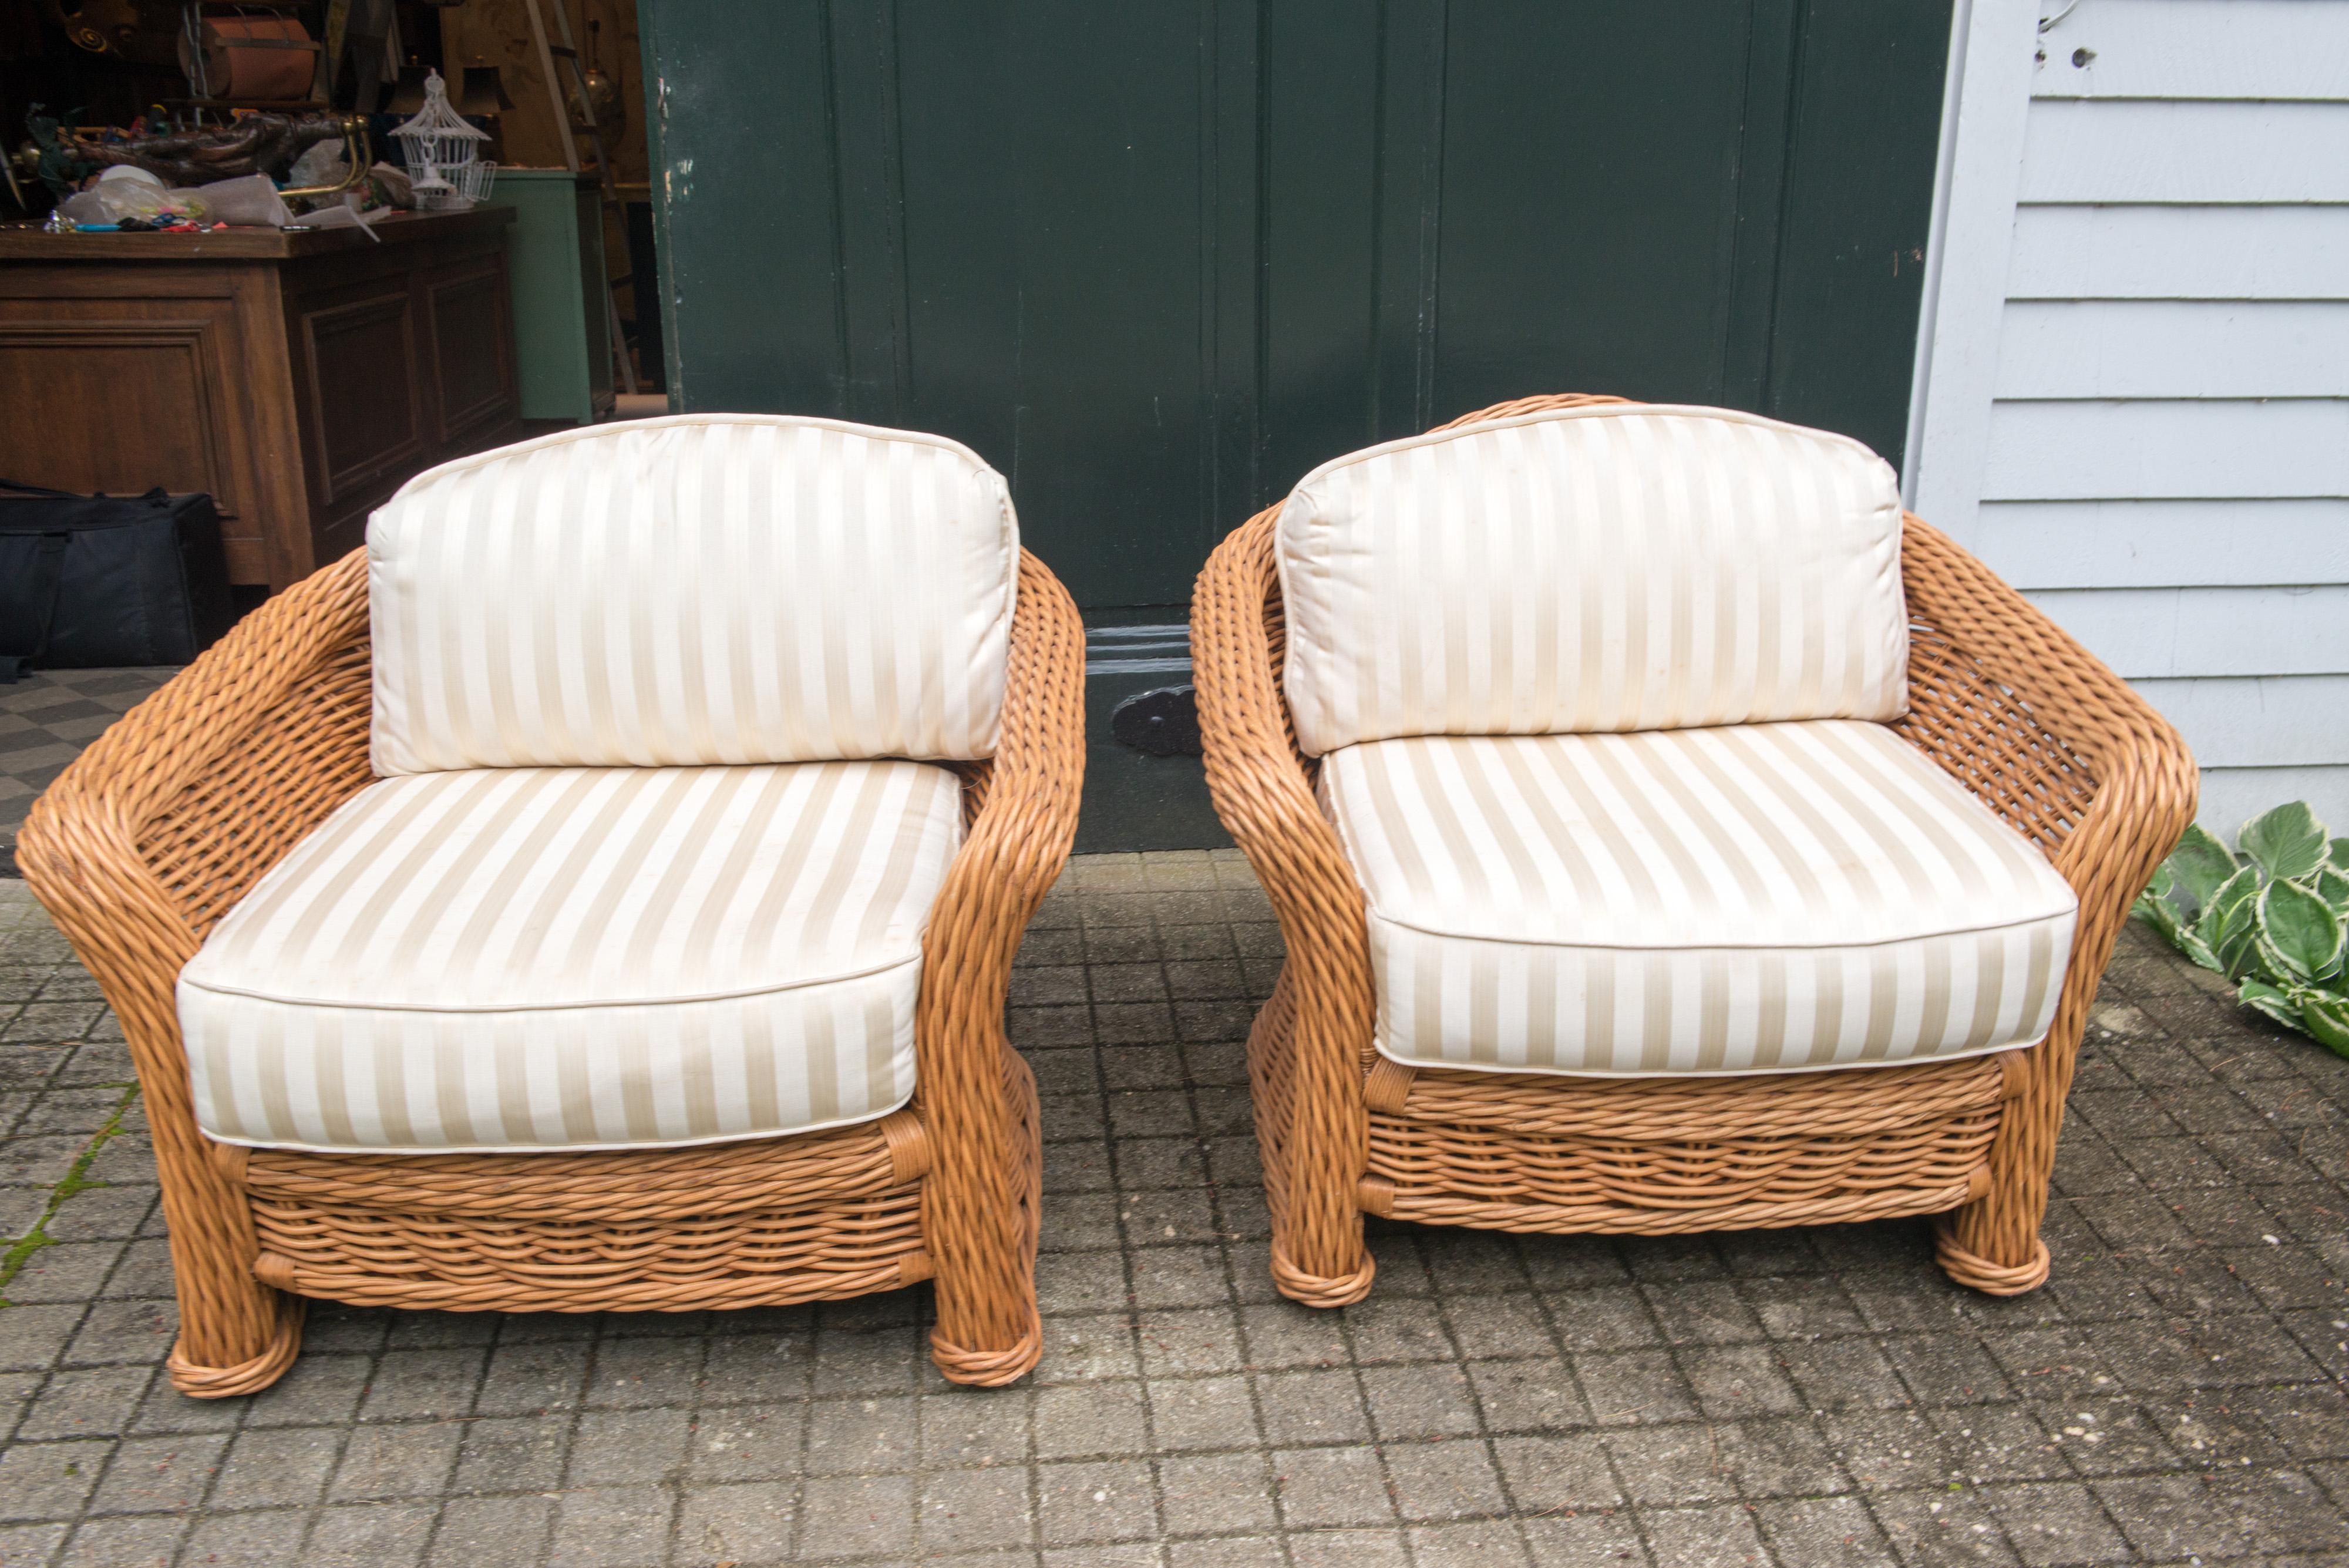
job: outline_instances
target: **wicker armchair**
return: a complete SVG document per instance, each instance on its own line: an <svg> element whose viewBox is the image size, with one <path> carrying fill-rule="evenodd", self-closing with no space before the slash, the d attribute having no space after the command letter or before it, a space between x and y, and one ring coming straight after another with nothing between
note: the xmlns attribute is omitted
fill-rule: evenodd
<svg viewBox="0 0 2349 1568"><path fill-rule="evenodd" d="M297 1352L304 1299L452 1311L690 1311L841 1298L936 1281L935 1357L951 1380L997 1386L1023 1376L1041 1352L1033 1283L1040 1168L1035 1084L1001 1030L1010 963L1027 921L1061 869L1073 836L1081 773L1082 628L1071 600L1046 567L1020 550L996 602L1010 625L999 737L985 758L948 764L947 822L959 795L962 835L919 929L918 1001L912 1001L914 1097L888 1114L800 1134L652 1147L387 1153L219 1142L203 1129L174 984L218 924L336 809L372 786L369 560L358 551L277 597L89 747L36 805L18 850L26 877L98 979L124 1027L147 1098L177 1280L181 1331L169 1365L174 1386L199 1398L254 1393L283 1376Z"/></svg>
<svg viewBox="0 0 2349 1568"><path fill-rule="evenodd" d="M1194 660L1208 780L1219 813L1268 892L1287 940L1286 966L1248 1040L1253 1102L1272 1217L1276 1286L1301 1303L1337 1307L1361 1299L1372 1283L1362 1215L1518 1231L1663 1234L1936 1215L1939 1261L1953 1280L1992 1294L2023 1293L2045 1280L2050 1260L2039 1235L2064 1105L2087 1009L2129 905L2193 814L2197 774L2179 736L2118 678L1965 552L1891 502L1909 628L1906 712L1889 726L2053 863L2078 898L2068 962L2044 1039L2018 1049L1866 1068L1750 1075L1578 1076L1399 1064L1372 1048L1381 1005L1361 876L1316 796L1325 764L1302 748L1283 681L1289 645L1273 508L1249 520L1218 547L1199 578L1193 614ZM1562 395L1499 404L1440 430L1623 400Z"/></svg>

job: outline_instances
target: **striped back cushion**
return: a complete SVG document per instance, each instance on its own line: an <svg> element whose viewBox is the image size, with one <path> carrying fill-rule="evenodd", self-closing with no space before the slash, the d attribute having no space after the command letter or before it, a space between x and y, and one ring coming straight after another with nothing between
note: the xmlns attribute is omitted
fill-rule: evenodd
<svg viewBox="0 0 2349 1568"><path fill-rule="evenodd" d="M1003 480L964 446L938 438L812 419L702 414L569 431L442 466L410 482L370 520L368 541L374 661L373 767L382 777L480 766L744 764L873 758L976 759L993 753L1004 690L1019 551L1016 522Z"/></svg>
<svg viewBox="0 0 2349 1568"><path fill-rule="evenodd" d="M1906 709L1907 626L1899 573L1900 508L1892 470L1857 441L1726 410L1671 406L1599 405L1499 421L1387 444L1323 464L1299 483L1278 517L1278 556L1287 614L1286 690L1301 746L1317 754L1355 742L1411 735L1626 732L1804 719L1897 719Z"/></svg>

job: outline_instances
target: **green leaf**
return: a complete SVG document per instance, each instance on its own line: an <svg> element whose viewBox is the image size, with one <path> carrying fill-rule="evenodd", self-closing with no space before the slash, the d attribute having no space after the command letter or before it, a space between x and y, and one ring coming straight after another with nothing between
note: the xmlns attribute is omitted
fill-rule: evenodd
<svg viewBox="0 0 2349 1568"><path fill-rule="evenodd" d="M2349 1000L2335 992L2319 991L2313 988L2295 993L2294 1000L2299 1003L2302 1025L2307 1033L2338 1054L2349 1058Z"/></svg>
<svg viewBox="0 0 2349 1568"><path fill-rule="evenodd" d="M2254 954L2253 944L2257 935L2257 895L2261 877L2256 866L2245 866L2216 890L2193 929L2215 958L2211 967L2240 979Z"/></svg>
<svg viewBox="0 0 2349 1568"><path fill-rule="evenodd" d="M2334 867L2349 871L2349 837L2335 837L2331 840L2328 846L2328 860Z"/></svg>
<svg viewBox="0 0 2349 1568"><path fill-rule="evenodd" d="M2335 913L2349 918L2349 877L2328 865L2320 868L2316 875L2305 884L2324 899Z"/></svg>
<svg viewBox="0 0 2349 1568"><path fill-rule="evenodd" d="M2306 1032L2299 1008L2284 992L2259 981L2246 981L2239 989L2238 1001L2286 1027L2302 1033Z"/></svg>
<svg viewBox="0 0 2349 1568"><path fill-rule="evenodd" d="M2322 897L2290 880L2271 882L2259 896L2255 913L2263 949L2276 968L2302 982L2332 970L2341 959L2344 940L2344 923Z"/></svg>
<svg viewBox="0 0 2349 1568"><path fill-rule="evenodd" d="M2181 928L2176 940L2180 951L2199 966L2214 971L2224 972L2225 967L2209 946L2197 931L2190 928Z"/></svg>
<svg viewBox="0 0 2349 1568"><path fill-rule="evenodd" d="M2177 910L2166 898L2158 895L2151 888L2137 899L2132 909L2133 915L2143 919L2174 947L2180 945L2179 938L2185 928Z"/></svg>
<svg viewBox="0 0 2349 1568"><path fill-rule="evenodd" d="M2189 921L2198 917L2213 894L2239 867L2235 857L2219 839L2197 824L2189 826L2164 865L2173 875L2177 890L2170 895Z"/></svg>
<svg viewBox="0 0 2349 1568"><path fill-rule="evenodd" d="M2212 917L2249 909L2254 904L2263 879L2258 867L2246 865L2219 886L2206 901L2197 926L2207 924Z"/></svg>
<svg viewBox="0 0 2349 1568"><path fill-rule="evenodd" d="M2273 880L2303 877L2326 861L2328 851L2326 830L2305 802L2292 802L2274 808L2246 824L2239 837L2240 851Z"/></svg>

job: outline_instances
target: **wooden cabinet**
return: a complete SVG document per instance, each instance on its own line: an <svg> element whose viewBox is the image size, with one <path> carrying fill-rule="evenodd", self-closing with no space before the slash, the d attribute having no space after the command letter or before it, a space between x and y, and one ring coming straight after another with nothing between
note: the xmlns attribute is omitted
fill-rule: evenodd
<svg viewBox="0 0 2349 1568"><path fill-rule="evenodd" d="M462 213L392 215L376 225L377 240L355 230L233 230L204 234L49 234L26 227L0 229L0 473L10 479L74 490L211 492L222 512L232 581L283 588L362 543L367 514L408 477L434 463L516 438L517 408L511 304L503 239L511 211L492 206Z"/></svg>

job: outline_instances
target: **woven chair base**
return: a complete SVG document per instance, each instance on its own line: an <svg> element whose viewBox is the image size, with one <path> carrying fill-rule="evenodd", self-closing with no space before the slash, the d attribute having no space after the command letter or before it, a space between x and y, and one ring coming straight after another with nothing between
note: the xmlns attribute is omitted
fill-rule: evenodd
<svg viewBox="0 0 2349 1568"><path fill-rule="evenodd" d="M286 1327L264 1355L233 1369L173 1366L174 1386L200 1397L254 1392L284 1373L298 1347L301 1296L365 1306L449 1311L659 1312L785 1305L896 1289L934 1277L936 1263L924 1243L922 1198L932 1150L918 1115L911 1109L835 1132L668 1150L532 1155L379 1156L217 1148L214 1162L246 1189L261 1250L252 1274L287 1296ZM1005 1053L1004 1092L1014 1111L1025 1255L1033 1265L1040 1203L1040 1117L1033 1075L1016 1054ZM1021 1376L1040 1355L1040 1327L1030 1306L1029 1330L1009 1347L972 1349L933 1341L943 1373L955 1381L996 1385Z"/></svg>
<svg viewBox="0 0 2349 1568"><path fill-rule="evenodd" d="M1991 1180L1989 1156L2006 1109L2028 1086L2024 1050L1949 1061L1773 1075L1663 1079L1603 1079L1415 1068L1376 1057L1362 1081L1368 1127L1368 1166L1354 1192L1360 1211L1382 1218L1526 1233L1670 1234L1814 1225L1940 1214L1982 1197ZM1302 1103L1293 1091L1294 987L1286 974L1250 1033L1251 1079L1270 1199L1278 1214L1288 1201L1287 1152ZM1374 1268L1329 1279L1299 1269L1276 1239L1271 1272L1282 1295L1321 1308L1350 1304L1368 1294ZM2009 1270L1966 1253L1943 1233L1940 1260L1954 1280L1997 1293L2021 1293L2046 1277L2044 1247L2034 1263Z"/></svg>
<svg viewBox="0 0 2349 1568"><path fill-rule="evenodd" d="M2019 1052L1945 1062L1780 1075L1671 1079L1585 1079L1405 1068L1381 1058L1366 1082L1371 1154L1357 1199L1365 1212L1391 1218L1528 1232L1661 1234L1855 1221L1940 1212L1981 1196L1988 1182L1987 1159L2005 1104L2023 1089Z"/></svg>

